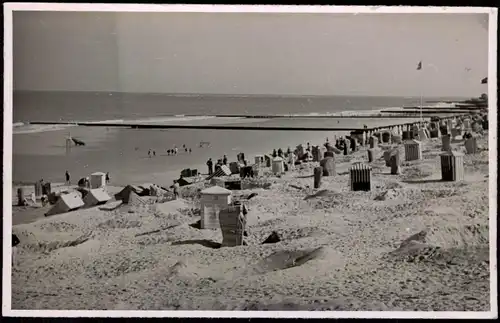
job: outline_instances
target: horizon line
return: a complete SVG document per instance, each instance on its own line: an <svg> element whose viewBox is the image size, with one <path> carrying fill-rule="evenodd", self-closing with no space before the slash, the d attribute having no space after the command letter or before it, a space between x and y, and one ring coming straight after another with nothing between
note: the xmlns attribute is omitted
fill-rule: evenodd
<svg viewBox="0 0 500 323"><path fill-rule="evenodd" d="M111 94L131 94L154 95L177 96L204 96L211 97L209 96L232 97L302 97L300 98L309 97L367 97L404 98L412 99L415 98L420 98L420 95L389 95L357 94L264 94L258 94L254 93L250 94L234 93L236 94L220 93L205 93L183 92L138 92L116 91L106 91L102 90L98 91L86 90L34 90L18 89L20 90L12 89L13 93L27 92L42 93L88 93ZM450 95L436 96L422 96L425 98L470 98L470 96L462 96L458 95L456 96Z"/></svg>

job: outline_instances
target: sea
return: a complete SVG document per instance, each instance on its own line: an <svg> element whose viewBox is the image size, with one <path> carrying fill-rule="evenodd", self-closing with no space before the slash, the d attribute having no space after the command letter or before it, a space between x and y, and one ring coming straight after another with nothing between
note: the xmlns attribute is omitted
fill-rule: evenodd
<svg viewBox="0 0 500 323"><path fill-rule="evenodd" d="M322 144L328 138L343 134L334 132L296 131L173 129L164 130L119 128L115 127L37 126L28 124L34 121L44 121L145 122L149 123L209 125L231 124L259 126L308 127L323 127L362 128L363 124L370 127L385 121L380 119L254 119L230 117L216 118L209 115L256 115L297 114L315 116L330 114L379 110L385 108L420 105L420 97L314 96L282 96L179 94L148 94L105 92L43 92L15 91L13 97L13 183L31 183L41 179L52 182L64 182L65 171L70 172L73 183L95 172L110 172L111 184L120 186L128 184L154 183L164 186L170 186L184 168L198 169L199 173L207 173L206 161L210 158L215 162L226 154L229 161L236 161L237 154L242 152L251 163L257 154L270 153L273 149L295 147L299 144ZM86 142L85 146L66 148L66 139L68 135ZM425 100L440 101L464 99L447 97L439 98L425 98ZM175 156L168 156L167 150L177 146L180 152ZM148 150L155 151L155 156L149 157ZM385 122L396 123L394 119ZM186 152L183 147L192 149Z"/></svg>

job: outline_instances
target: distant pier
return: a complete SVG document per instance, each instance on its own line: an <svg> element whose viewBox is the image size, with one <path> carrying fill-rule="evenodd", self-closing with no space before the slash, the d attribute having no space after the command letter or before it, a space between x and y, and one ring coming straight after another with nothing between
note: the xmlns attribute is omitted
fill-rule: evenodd
<svg viewBox="0 0 500 323"><path fill-rule="evenodd" d="M125 128L140 129L195 129L218 130L231 130L254 131L262 130L269 131L339 131L370 132L398 127L408 127L420 123L420 121L416 121L417 115L410 116L397 116L398 119L410 118L414 119L409 122L403 122L367 128L353 128L331 127L289 127L267 126L257 126L223 125L195 125L163 124L129 123L122 122L118 123L114 123L75 121L70 122L54 121L34 121L29 123L33 125L61 125L76 126ZM436 120L446 120L457 117L462 117L470 113L462 113L432 118ZM291 116L286 116L286 118L294 118L298 119L305 118L339 118L332 116L309 116L305 117ZM285 116L260 116L263 118L285 118ZM375 118L383 119L388 118L385 116L380 116ZM228 117L237 117L234 115L225 115ZM423 120L422 122L428 123L428 120ZM254 115L253 118L259 118ZM347 116L344 118L353 118ZM374 116L369 117L374 118Z"/></svg>

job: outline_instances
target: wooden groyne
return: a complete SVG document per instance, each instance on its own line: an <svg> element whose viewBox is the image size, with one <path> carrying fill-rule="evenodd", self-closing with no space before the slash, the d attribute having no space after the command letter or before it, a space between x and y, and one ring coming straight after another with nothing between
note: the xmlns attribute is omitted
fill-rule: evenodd
<svg viewBox="0 0 500 323"><path fill-rule="evenodd" d="M427 109L420 111L420 109L413 109L397 110L393 110L389 109L387 110L382 110L381 113L384 114L386 113L402 115L403 114L420 114L421 111L423 115L428 114L451 114L455 115L460 114L468 114L476 112L480 112L480 110L472 110L466 111L458 109L451 110L435 109Z"/></svg>
<svg viewBox="0 0 500 323"><path fill-rule="evenodd" d="M384 129L390 129L399 127L404 129L422 123L428 123L431 121L425 120L421 121L413 121L409 122L402 122L386 125L368 128L353 128L331 127L287 127L265 126L251 126L229 125L205 125L153 124L127 123L106 123L84 122L72 121L74 122L48 121L39 121L29 122L33 125L60 125L98 127L104 127L142 129L194 129L217 130L230 130L253 131L322 131L326 132L330 131L367 133L368 134ZM457 117L461 117L467 114L460 114L451 116L433 117L434 121L445 120L450 120ZM417 117L413 116L411 117L414 119Z"/></svg>

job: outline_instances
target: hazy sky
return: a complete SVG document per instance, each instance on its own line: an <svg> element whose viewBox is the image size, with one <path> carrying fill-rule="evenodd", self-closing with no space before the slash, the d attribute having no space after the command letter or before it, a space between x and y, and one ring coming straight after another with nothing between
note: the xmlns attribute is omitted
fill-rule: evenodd
<svg viewBox="0 0 500 323"><path fill-rule="evenodd" d="M486 14L318 14L209 13L116 13L53 12L14 12L14 87L18 90L50 90L188 93L333 95L442 96L475 96L487 90L479 81L487 75L488 35ZM417 62L423 60L423 71L416 71Z"/></svg>

